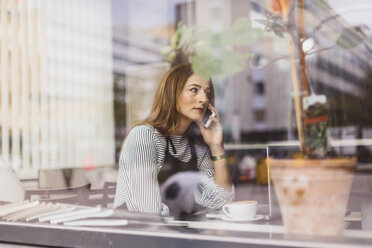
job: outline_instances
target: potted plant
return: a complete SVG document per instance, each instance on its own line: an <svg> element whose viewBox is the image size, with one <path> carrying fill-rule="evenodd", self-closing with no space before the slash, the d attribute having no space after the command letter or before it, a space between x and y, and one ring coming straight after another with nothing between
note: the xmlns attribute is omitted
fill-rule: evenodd
<svg viewBox="0 0 372 248"><path fill-rule="evenodd" d="M328 131L327 98L323 95L317 95L312 91L307 83L307 78L305 54L301 47L305 41L302 22L297 26L290 13L295 9L294 1L286 0L270 0L270 8L273 13L267 16L267 20L255 20L264 25L264 30L271 31L285 39L288 47L289 55L284 58L289 58L293 97L298 137L300 144L300 152L294 157L283 159L270 158L267 162L271 172L277 197L279 202L285 228L288 233L296 233L318 235L341 235L344 228L344 219L356 163L356 158L338 157L333 153L328 141ZM250 24L248 19L240 18L231 27L217 34L205 32L195 33L193 28L180 25L172 39L171 46L164 48L162 52L168 55L169 60L174 61L174 58L188 57L195 72L206 79L213 75L222 75L237 72L244 68L245 60L252 55L233 52L232 47L257 40L262 36L262 31L249 28ZM337 40L337 45L346 48L350 48L359 44L361 40L350 42L345 38L350 30L345 29ZM299 19L304 18L304 0L298 0ZM301 35L296 35L299 28Z"/></svg>
<svg viewBox="0 0 372 248"><path fill-rule="evenodd" d="M342 235L344 228L344 220L356 163L356 158L337 157L333 154L328 141L327 123L328 119L326 95L317 96L314 92L308 93L311 87L307 87L308 78L307 77L305 55L302 46L306 38L301 36L305 33L300 25L300 37L294 33L292 27L296 27L291 19L290 13L295 8L292 0L272 0L270 4L274 14L268 17L266 21L260 21L270 28L277 34L285 36L288 46L294 102L296 117L297 130L300 143L300 154L295 158L281 159L271 158L267 161L274 183L275 190L279 203L285 228L288 233L296 233L316 235ZM304 18L304 1L299 0L299 19ZM280 16L281 22L271 19ZM298 58L300 63L295 62Z"/></svg>

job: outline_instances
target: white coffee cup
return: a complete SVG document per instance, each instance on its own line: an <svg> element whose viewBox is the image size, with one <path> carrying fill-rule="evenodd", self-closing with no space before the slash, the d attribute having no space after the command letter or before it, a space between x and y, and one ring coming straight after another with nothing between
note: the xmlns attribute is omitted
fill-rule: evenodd
<svg viewBox="0 0 372 248"><path fill-rule="evenodd" d="M224 205L222 209L224 213L225 214L229 217L233 219L248 219L253 218L256 216L257 208L257 201L237 201Z"/></svg>

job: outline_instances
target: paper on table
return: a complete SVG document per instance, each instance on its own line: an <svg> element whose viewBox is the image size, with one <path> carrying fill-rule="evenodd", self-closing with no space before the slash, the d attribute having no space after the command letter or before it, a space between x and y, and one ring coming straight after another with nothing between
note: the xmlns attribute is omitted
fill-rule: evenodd
<svg viewBox="0 0 372 248"><path fill-rule="evenodd" d="M10 214L33 207L39 205L39 203L38 201L35 201L31 202L27 202L23 204L14 206L10 208L4 209L0 212L0 217L3 217Z"/></svg>
<svg viewBox="0 0 372 248"><path fill-rule="evenodd" d="M57 224L59 223L73 221L81 219L89 218L104 217L108 217L114 214L114 210L110 209L106 209L98 212L95 212L83 213L71 216L63 217L64 218L53 219L49 222L52 224Z"/></svg>
<svg viewBox="0 0 372 248"><path fill-rule="evenodd" d="M59 208L59 204L58 203L56 204L50 203L46 206L48 206L48 208L41 210L37 213L33 213L33 214L26 217L26 222L28 222L43 216L45 216L58 209Z"/></svg>
<svg viewBox="0 0 372 248"><path fill-rule="evenodd" d="M4 210L18 206L23 204L29 202L28 200L24 201L21 201L7 204L0 206L0 212Z"/></svg>
<svg viewBox="0 0 372 248"><path fill-rule="evenodd" d="M95 207L97 208L92 208L80 209L73 211L65 213L57 214L58 215L48 216L47 220L48 219L51 223L55 220L61 219L73 216L78 216L82 214L95 213L99 212L102 209L99 207Z"/></svg>
<svg viewBox="0 0 372 248"><path fill-rule="evenodd" d="M66 222L62 223L67 226L124 226L128 224L128 220L124 219L89 219L85 220L81 220L77 221Z"/></svg>
<svg viewBox="0 0 372 248"><path fill-rule="evenodd" d="M36 207L27 211L24 214L24 211L18 215L9 220L11 221L27 221L27 222L32 220L38 218L37 216L56 210L58 207L58 206L52 203L43 204L45 205L40 205L40 207Z"/></svg>
<svg viewBox="0 0 372 248"><path fill-rule="evenodd" d="M25 219L28 222L38 218L41 216L48 214L53 211L54 211L59 208L59 204L48 203L45 207L44 209L40 209L40 211L38 212L33 213L27 216Z"/></svg>
<svg viewBox="0 0 372 248"><path fill-rule="evenodd" d="M28 216L29 214L39 210L45 208L46 204L47 203L40 203L40 204L22 211L19 211L8 215L4 217L3 216L3 220L10 221L15 221L23 217L24 216Z"/></svg>
<svg viewBox="0 0 372 248"><path fill-rule="evenodd" d="M40 222L44 222L48 221L54 217L54 216L59 214L66 213L76 210L77 208L72 206L70 207L63 206L59 206L57 210L48 213L42 214L38 217L38 221Z"/></svg>

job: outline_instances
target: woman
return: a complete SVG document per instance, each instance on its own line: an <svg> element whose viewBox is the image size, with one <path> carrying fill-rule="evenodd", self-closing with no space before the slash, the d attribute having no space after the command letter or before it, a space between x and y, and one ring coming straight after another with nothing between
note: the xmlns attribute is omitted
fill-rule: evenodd
<svg viewBox="0 0 372 248"><path fill-rule="evenodd" d="M156 91L150 115L143 121L137 124L129 133L124 142L119 162L119 172L117 188L114 204L114 209L126 203L126 207L131 211L158 213L164 216L169 214L169 209L161 200L158 179L158 175L163 166L172 166L174 172L193 168L199 170L204 177L203 181L194 192L195 201L200 205L210 208L218 208L231 201L235 195L224 153L222 129L218 113L212 105L214 98L213 87L211 81L204 80L192 72L191 65L187 63L175 66L166 73ZM205 128L200 122L207 108L215 112L217 116L209 118L213 121L209 128ZM199 138L194 134L199 133Z"/></svg>

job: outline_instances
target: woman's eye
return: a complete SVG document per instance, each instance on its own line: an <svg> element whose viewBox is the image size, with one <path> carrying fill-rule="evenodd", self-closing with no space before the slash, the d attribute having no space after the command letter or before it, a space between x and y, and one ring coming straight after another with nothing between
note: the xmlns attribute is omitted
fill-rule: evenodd
<svg viewBox="0 0 372 248"><path fill-rule="evenodd" d="M194 93L197 93L198 91L198 89L196 88L192 88L190 91Z"/></svg>

